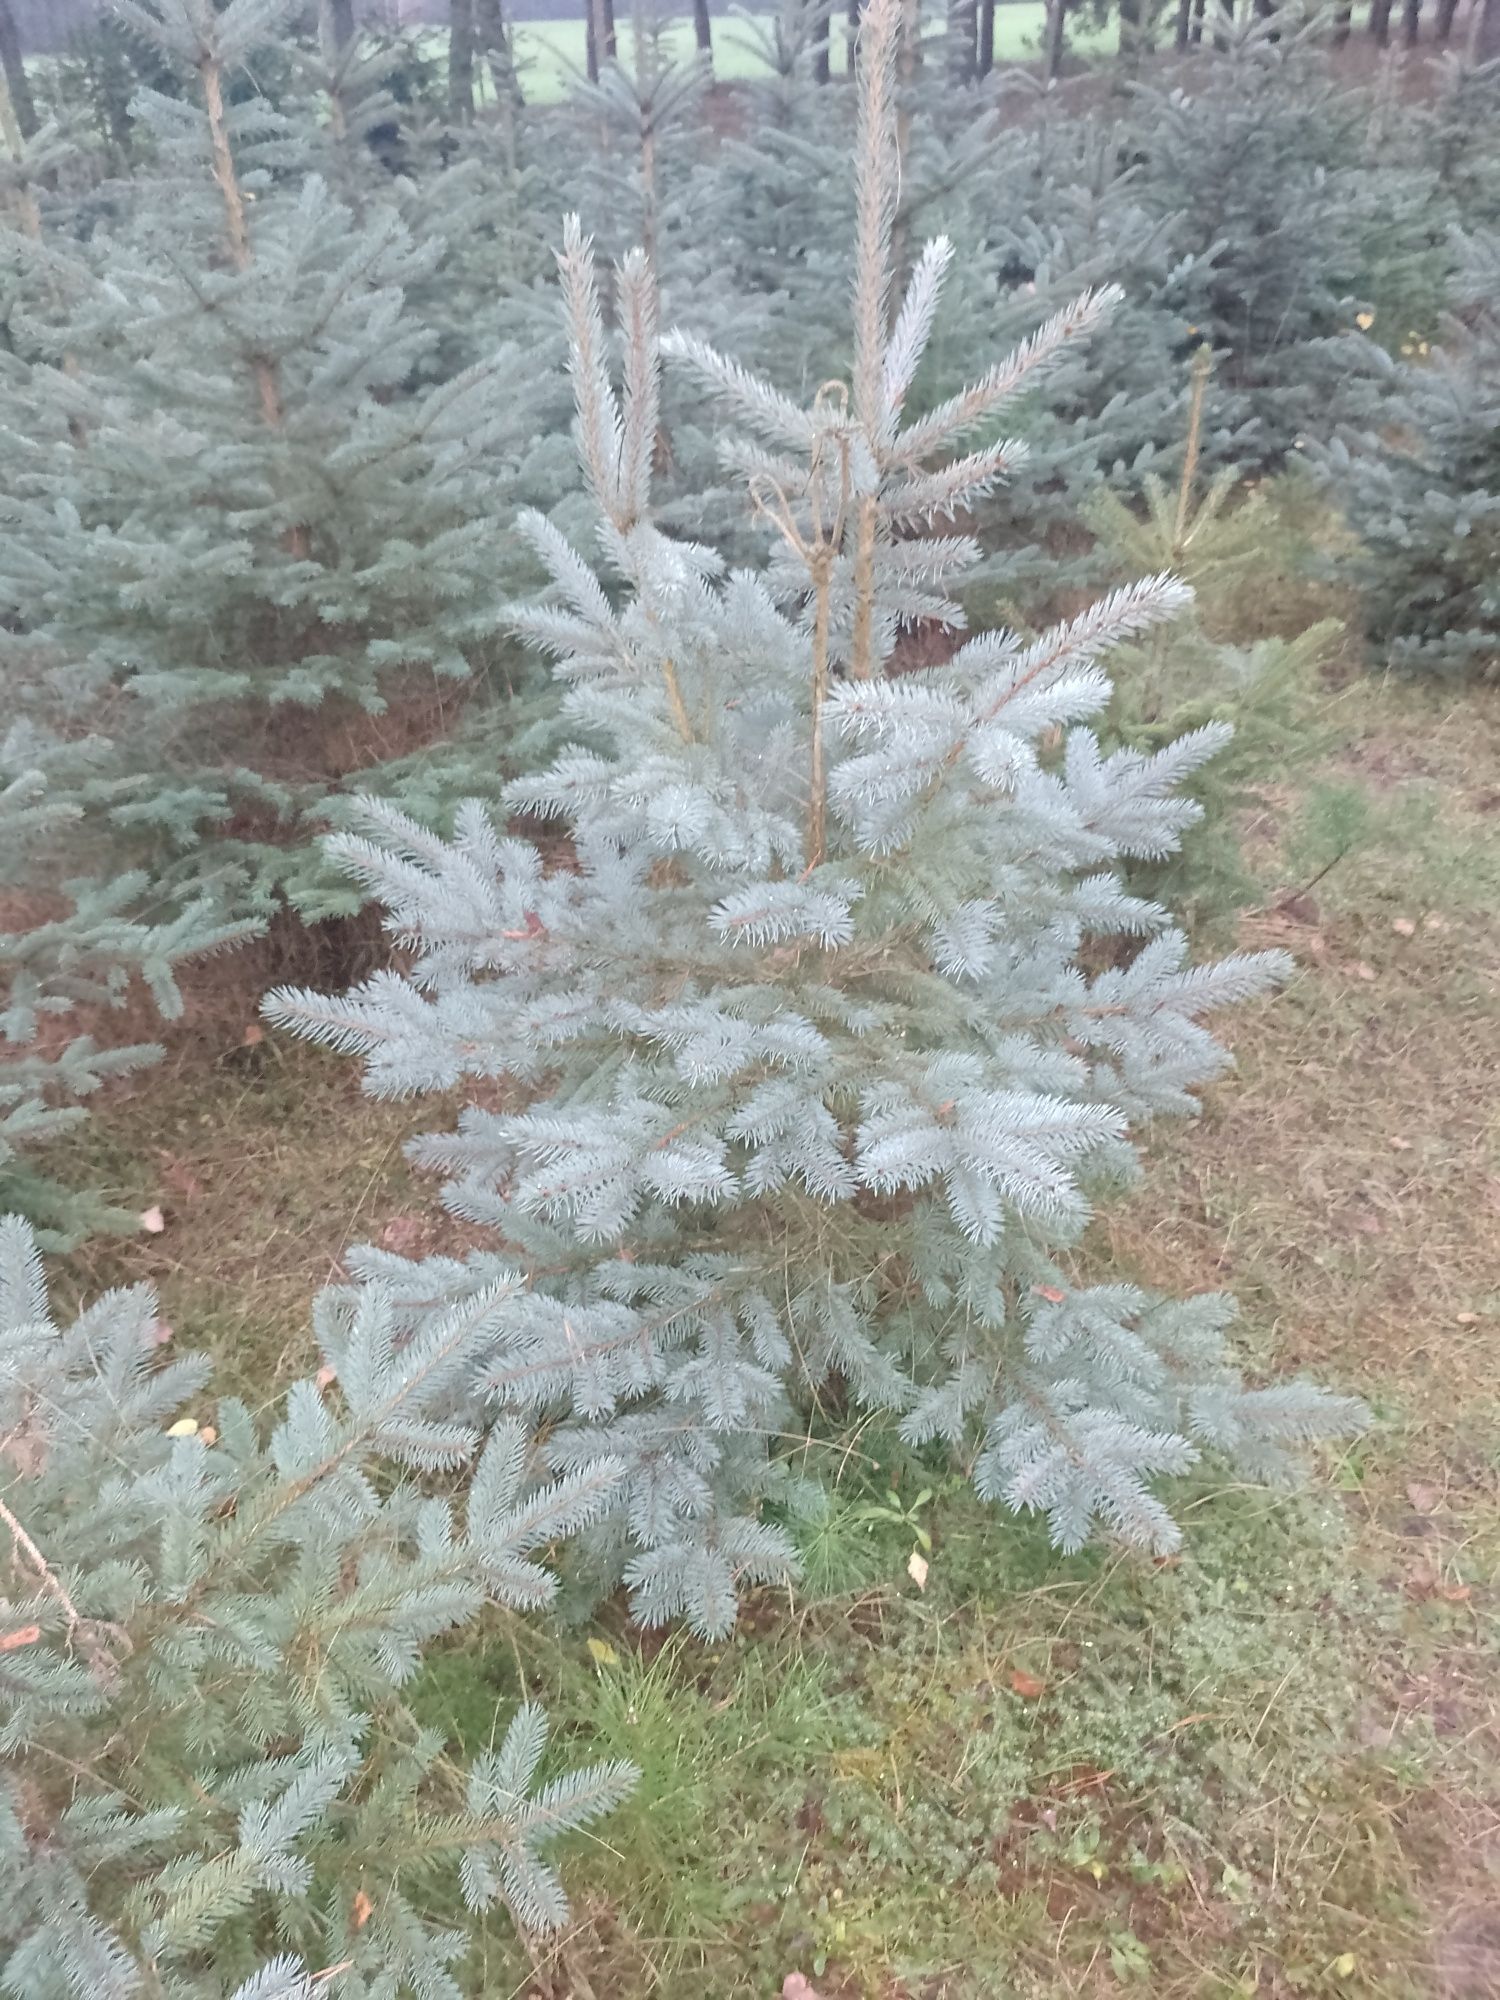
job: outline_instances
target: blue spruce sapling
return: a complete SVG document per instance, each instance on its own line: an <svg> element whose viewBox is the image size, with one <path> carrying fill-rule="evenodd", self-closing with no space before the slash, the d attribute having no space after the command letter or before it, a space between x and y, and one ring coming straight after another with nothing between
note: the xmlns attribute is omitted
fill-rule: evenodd
<svg viewBox="0 0 1500 2000"><path fill-rule="evenodd" d="M925 671L892 672L897 633L912 621L962 622L950 591L978 556L967 535L942 530L1023 457L997 420L1114 307L1109 291L1083 297L969 386L908 422L902 409L937 312L951 246L928 244L893 315L898 0L871 0L862 40L852 373L799 406L687 334L658 339L652 272L636 252L614 274L624 362L616 388L590 247L571 224L562 257L581 459L600 514L597 569L539 518L529 524L554 589L516 623L552 656L577 745L509 790L514 810L560 829L544 846L465 807L450 841L383 807L335 850L387 910L410 961L338 999L284 990L267 1003L271 1019L365 1058L372 1092L479 1089L454 1132L418 1142L414 1157L447 1176L447 1205L496 1241L464 1259L361 1258L412 1339L469 1298L502 1295L463 1406L524 1424L559 1477L606 1452L625 1466L615 1498L582 1538L600 1588L624 1579L637 1617L724 1633L742 1585L795 1571L795 1542L766 1499L797 1500L777 1445L828 1384L861 1408L899 1412L909 1442L969 1443L981 1493L1046 1516L1059 1546L1076 1548L1096 1525L1149 1550L1178 1542L1157 1481L1221 1452L1252 1476L1282 1473L1296 1441L1357 1425L1360 1406L1303 1383L1247 1388L1227 1355L1227 1299L1162 1300L1129 1283L1078 1284L1070 1258L1098 1196L1135 1169L1131 1122L1196 1109L1195 1091L1229 1063L1202 1017L1274 986L1287 964L1272 954L1196 966L1165 912L1121 886L1122 865L1168 854L1197 810L1177 789L1226 736L1210 726L1156 750L1103 752L1087 722L1110 698L1101 656L1180 609L1188 593L1166 575L1131 584L1035 638L985 631ZM707 386L747 435L727 447L772 544L767 564L728 571L710 547L669 539L652 521L650 493L662 358Z"/></svg>
<svg viewBox="0 0 1500 2000"><path fill-rule="evenodd" d="M95 1229L134 1228L138 1218L67 1186L42 1169L33 1151L85 1117L84 1101L108 1082L156 1062L162 1051L150 1043L103 1047L76 1026L80 1009L101 1015L122 1005L139 981L167 1019L182 1009L174 973L184 960L236 940L247 927L218 923L207 904L192 904L172 915L160 912L149 876L114 869L92 845L74 846L79 826L102 785L106 797L119 802L122 789L99 778L95 745L59 743L22 724L0 737L0 1176L0 1209L22 1211L43 1231L48 1247L64 1247Z"/></svg>
<svg viewBox="0 0 1500 2000"><path fill-rule="evenodd" d="M1500 234L1500 228L1455 235L1456 265L1449 318L1441 344L1427 356L1379 357L1382 393L1368 428L1336 439L1318 455L1318 470L1335 495L1360 545L1350 565L1360 585L1360 604L1377 666L1389 663L1404 670L1493 679L1500 671Z"/></svg>
<svg viewBox="0 0 1500 2000"><path fill-rule="evenodd" d="M154 781L151 808L117 827L182 899L209 886L238 912L262 914L285 898L313 916L348 903L348 888L320 868L313 839L358 771L358 789L388 790L424 812L442 803L445 771L407 749L449 733L462 682L500 684L507 660L495 561L508 545L493 533L520 493L550 499L524 475L538 371L517 346L495 348L456 377L416 391L411 382L440 336L406 302L443 253L432 232L416 243L392 196L353 214L309 166L328 146L256 96L235 103L230 86L291 11L287 0L241 0L221 13L207 0L120 0L118 15L186 78L183 97L142 91L134 109L153 139L152 168L135 182L116 228L96 231L87 251L93 282L77 289L55 343L69 359L8 369L0 380L0 420L8 461L0 592L16 625L74 679L91 679L123 766ZM496 761L488 749L465 782Z"/></svg>
<svg viewBox="0 0 1500 2000"><path fill-rule="evenodd" d="M307 2000L327 1990L459 2000L464 1929L432 1917L442 1877L456 1878L471 1912L503 1903L526 1931L558 1927L568 1906L548 1851L558 1836L596 1820L631 1789L633 1769L613 1763L538 1781L548 1733L543 1713L522 1703L488 1752L459 1769L400 1700L427 1643L474 1618L486 1603L535 1609L553 1592L538 1553L595 1516L621 1482L623 1467L603 1457L552 1480L518 1421L480 1433L446 1408L486 1349L495 1295L471 1296L406 1341L376 1288L351 1319L322 1316L323 1370L292 1387L270 1432L238 1401L210 1405L204 1359L162 1360L162 1329L149 1291L109 1292L67 1327L51 1318L29 1230L0 1217L0 1983L25 2000L122 2000L148 1992L190 2000Z"/></svg>

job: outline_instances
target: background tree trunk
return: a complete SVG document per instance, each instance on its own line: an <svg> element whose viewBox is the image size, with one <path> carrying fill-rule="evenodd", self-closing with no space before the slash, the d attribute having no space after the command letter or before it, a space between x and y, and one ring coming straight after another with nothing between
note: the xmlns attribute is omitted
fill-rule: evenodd
<svg viewBox="0 0 1500 2000"><path fill-rule="evenodd" d="M1369 22L1369 34L1382 47L1389 45L1389 29L1392 0L1372 0Z"/></svg>
<svg viewBox="0 0 1500 2000"><path fill-rule="evenodd" d="M1352 28L1353 0L1339 0L1333 19L1333 40L1335 44L1343 44L1349 40Z"/></svg>
<svg viewBox="0 0 1500 2000"><path fill-rule="evenodd" d="M615 6L615 0L601 0L602 37L601 42L601 59L613 60L617 59L618 51Z"/></svg>
<svg viewBox="0 0 1500 2000"><path fill-rule="evenodd" d="M960 85L972 82L977 71L977 49L978 15L977 0L950 0L948 18L949 59L948 64L950 80Z"/></svg>
<svg viewBox="0 0 1500 2000"><path fill-rule="evenodd" d="M1118 52L1123 63L1132 67L1139 59L1143 45L1141 0L1119 0L1119 31Z"/></svg>
<svg viewBox="0 0 1500 2000"><path fill-rule="evenodd" d="M863 0L847 0L846 31L846 71L851 80L857 74L857 44L862 14Z"/></svg>
<svg viewBox="0 0 1500 2000"><path fill-rule="evenodd" d="M991 73L994 63L995 35L995 0L980 0L978 22L978 39L977 62L978 73L981 78Z"/></svg>
<svg viewBox="0 0 1500 2000"><path fill-rule="evenodd" d="M1404 0L1403 11L1403 37L1404 45L1409 48L1417 46L1420 38L1420 16L1421 0Z"/></svg>
<svg viewBox="0 0 1500 2000"><path fill-rule="evenodd" d="M830 51L832 0L819 0L813 28L814 72L815 80L820 84L828 84L831 78Z"/></svg>
<svg viewBox="0 0 1500 2000"><path fill-rule="evenodd" d="M330 15L335 45L340 52L346 49L355 39L357 28L354 13L353 0L330 0Z"/></svg>
<svg viewBox="0 0 1500 2000"><path fill-rule="evenodd" d="M1457 0L1438 0L1434 26L1435 39L1441 44L1446 44L1450 39L1453 22L1457 9Z"/></svg>
<svg viewBox="0 0 1500 2000"><path fill-rule="evenodd" d="M1193 0L1178 0L1174 36L1174 46L1179 51L1185 51L1189 45Z"/></svg>
<svg viewBox="0 0 1500 2000"><path fill-rule="evenodd" d="M476 53L485 58L488 64L498 104L502 106L509 100L514 102L519 93L512 48L504 17L502 0L473 0Z"/></svg>
<svg viewBox="0 0 1500 2000"><path fill-rule="evenodd" d="M1471 48L1473 60L1477 64L1500 59L1500 0L1480 0L1474 23Z"/></svg>
<svg viewBox="0 0 1500 2000"><path fill-rule="evenodd" d="M467 124L472 122L474 110L474 0L449 0L448 115L453 124Z"/></svg>
<svg viewBox="0 0 1500 2000"><path fill-rule="evenodd" d="M1190 46L1195 47L1201 46L1206 9L1206 0L1192 0L1192 15L1189 38Z"/></svg>
<svg viewBox="0 0 1500 2000"><path fill-rule="evenodd" d="M1055 80L1060 73L1064 53L1066 29L1065 0L1047 0L1044 55L1044 74L1048 82Z"/></svg>
<svg viewBox="0 0 1500 2000"><path fill-rule="evenodd" d="M698 53L711 71L713 65L712 24L708 0L693 0L693 16L695 36Z"/></svg>
<svg viewBox="0 0 1500 2000"><path fill-rule="evenodd" d="M26 72L18 30L9 0L0 0L0 65L10 97L15 120L24 139L34 136L40 124L29 79Z"/></svg>

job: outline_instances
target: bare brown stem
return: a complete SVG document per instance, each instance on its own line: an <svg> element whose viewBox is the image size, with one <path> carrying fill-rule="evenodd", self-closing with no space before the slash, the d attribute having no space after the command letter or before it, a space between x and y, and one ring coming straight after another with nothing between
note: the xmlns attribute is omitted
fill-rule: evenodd
<svg viewBox="0 0 1500 2000"><path fill-rule="evenodd" d="M16 1552L24 1557L35 1572L38 1583L63 1609L71 1633L83 1623L82 1615L40 1550L10 1508L0 1499L0 1517L9 1531Z"/></svg>
<svg viewBox="0 0 1500 2000"><path fill-rule="evenodd" d="M826 545L817 551L813 566L814 608L807 853L807 867L809 871L820 865L826 854L827 776L824 736L824 713L830 682L829 644L831 583L834 550Z"/></svg>
<svg viewBox="0 0 1500 2000"><path fill-rule="evenodd" d="M1179 486L1173 541L1174 553L1180 553L1184 543L1201 448L1202 418L1207 384L1212 367L1212 350L1205 344L1196 351L1192 365L1192 381L1185 455Z"/></svg>
<svg viewBox="0 0 1500 2000"><path fill-rule="evenodd" d="M250 267L252 256L243 191L238 180L228 134L223 95L222 69L216 56L206 51L200 60L199 69L209 130L212 170L224 203L228 249L234 269L242 273ZM285 412L276 368L269 356L251 355L250 366L263 419L274 432L284 430ZM309 557L310 545L307 527L299 524L289 529L282 540L287 553L302 561Z"/></svg>

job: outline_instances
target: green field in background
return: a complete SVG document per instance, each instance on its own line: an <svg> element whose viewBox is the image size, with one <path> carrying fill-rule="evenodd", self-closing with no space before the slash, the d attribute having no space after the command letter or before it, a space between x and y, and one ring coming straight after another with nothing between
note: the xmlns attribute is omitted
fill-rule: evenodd
<svg viewBox="0 0 1500 2000"><path fill-rule="evenodd" d="M518 22L513 33L525 96L535 102L553 102L563 95L570 80L583 74L585 61L585 28L583 20ZM1046 13L1044 0L1008 0L995 11L995 53L997 62L1025 61L1039 54ZM734 18L720 18L714 22L714 64L716 77L727 82L764 73L765 67L756 50L753 26ZM1069 23L1069 46L1076 51L1089 51L1109 46L1117 30L1078 20ZM684 16L668 22L663 41L674 57L689 57L694 49L691 22ZM633 39L624 4L617 0L619 58L629 64ZM833 61L836 72L843 68L845 43L840 20L834 22ZM432 30L431 43L436 54L447 39L442 30Z"/></svg>

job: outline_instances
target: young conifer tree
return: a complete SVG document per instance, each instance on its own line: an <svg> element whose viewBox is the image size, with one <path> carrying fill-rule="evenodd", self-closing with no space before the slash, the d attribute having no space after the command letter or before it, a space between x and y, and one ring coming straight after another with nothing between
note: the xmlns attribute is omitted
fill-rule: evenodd
<svg viewBox="0 0 1500 2000"><path fill-rule="evenodd" d="M599 1512L624 1470L602 1458L556 1481L542 1473L520 1423L501 1422L485 1440L447 1409L487 1346L494 1296L468 1298L406 1342L378 1289L367 1290L353 1319L321 1315L322 1371L294 1385L269 1432L236 1400L208 1407L209 1369L202 1357L161 1360L167 1336L147 1289L107 1293L69 1326L52 1319L29 1230L0 1217L0 1983L19 2000L226 2000L311 2000L324 1991L457 2000L465 1930L432 1914L461 1900L474 1913L502 1903L528 1932L564 1922L568 1903L547 1852L558 1836L594 1821L630 1790L634 1771L616 1763L539 1779L549 1731L541 1710L524 1702L468 1768L456 1767L400 1699L429 1642L472 1619L486 1603L535 1609L553 1593L537 1555Z"/></svg>
<svg viewBox="0 0 1500 2000"><path fill-rule="evenodd" d="M1374 664L1458 677L1500 675L1500 228L1457 235L1452 308L1442 343L1428 355L1380 358L1382 395L1364 432L1334 440L1317 462L1361 545L1353 561L1367 633L1377 652Z"/></svg>
<svg viewBox="0 0 1500 2000"><path fill-rule="evenodd" d="M1151 298L1164 334L1181 358L1195 341L1207 341L1219 358L1207 405L1204 448L1207 463L1278 468L1290 453L1325 435L1361 384L1350 381L1350 354L1341 341L1360 313L1373 313L1381 326L1412 289L1411 260L1421 260L1430 243L1432 178L1408 165L1395 167L1372 129L1372 100L1330 68L1317 21L1279 9L1274 19L1248 12L1224 29L1225 47L1190 70L1136 86L1134 111L1121 137L1125 152L1140 165L1136 191L1149 212L1169 221L1170 262Z"/></svg>
<svg viewBox="0 0 1500 2000"><path fill-rule="evenodd" d="M1116 303L1109 291L1083 297L965 389L909 422L903 404L935 321L951 246L930 242L894 299L897 0L871 0L862 40L852 372L800 406L685 333L659 340L650 267L637 252L614 274L624 360L616 388L590 246L570 224L562 257L581 456L600 515L597 570L540 518L529 529L553 572L553 594L516 620L553 657L579 744L510 789L511 805L567 830L546 852L466 807L451 842L380 808L336 852L388 909L412 961L339 999L283 990L270 1018L364 1057L373 1092L485 1087L453 1133L419 1142L415 1158L445 1173L450 1207L497 1244L462 1261L363 1257L413 1337L468 1296L507 1287L470 1405L524 1418L560 1475L606 1450L626 1466L618 1498L584 1538L602 1586L624 1576L638 1617L724 1633L743 1584L794 1570L794 1541L762 1503L792 1497L776 1443L830 1386L861 1408L897 1412L911 1444L971 1442L980 1492L1047 1517L1058 1545L1075 1549L1096 1526L1157 1551L1179 1540L1157 1480L1221 1452L1253 1476L1283 1471L1292 1442L1359 1422L1359 1406L1302 1383L1248 1389L1229 1359L1227 1299L1162 1300L1129 1283L1079 1284L1070 1258L1096 1199L1135 1170L1131 1123L1197 1107L1193 1091L1228 1065L1202 1016L1275 985L1286 961L1261 954L1196 966L1165 912L1121 887L1121 864L1169 852L1196 810L1177 788L1225 738L1210 726L1150 754L1102 751L1086 720L1109 700L1101 656L1181 608L1187 592L1166 575L1129 585L1034 639L986 631L926 671L895 673L896 636L912 620L961 622L950 593L977 550L942 524L1012 470L1022 455L997 423ZM729 572L710 548L669 539L652 521L650 488L663 357L705 385L747 435L727 445L772 545L768 563Z"/></svg>
<svg viewBox="0 0 1500 2000"><path fill-rule="evenodd" d="M163 1052L151 1044L102 1045L78 1027L79 1010L106 1017L143 985L166 1019L182 1009L174 973L184 960L236 940L246 927L217 924L208 905L191 905L172 916L160 914L152 882L141 872L110 870L98 851L75 846L77 830L100 795L119 801L120 789L99 776L102 746L59 743L22 724L0 737L0 1155L0 1210L22 1211L42 1230L47 1247L67 1247L95 1229L134 1228L139 1218L64 1185L45 1170L33 1152L85 1118L84 1103L105 1084L154 1063Z"/></svg>
<svg viewBox="0 0 1500 2000"><path fill-rule="evenodd" d="M142 90L134 104L154 152L117 227L92 238L93 279L57 336L69 359L8 372L0 386L0 418L8 460L0 596L27 637L114 705L121 762L155 782L150 808L122 825L184 901L209 884L239 911L262 912L284 896L316 915L348 895L319 868L310 839L355 771L428 810L444 795L434 760L393 761L433 736L462 697L445 690L503 667L497 563L511 545L493 533L524 483L535 362L514 344L418 393L411 386L437 334L406 308L406 297L442 254L433 235L415 243L394 202L371 200L357 217L310 168L331 142L253 95L234 102L230 85L292 11L288 0L237 0L221 13L207 0L120 0L119 15L184 77L180 98Z"/></svg>

